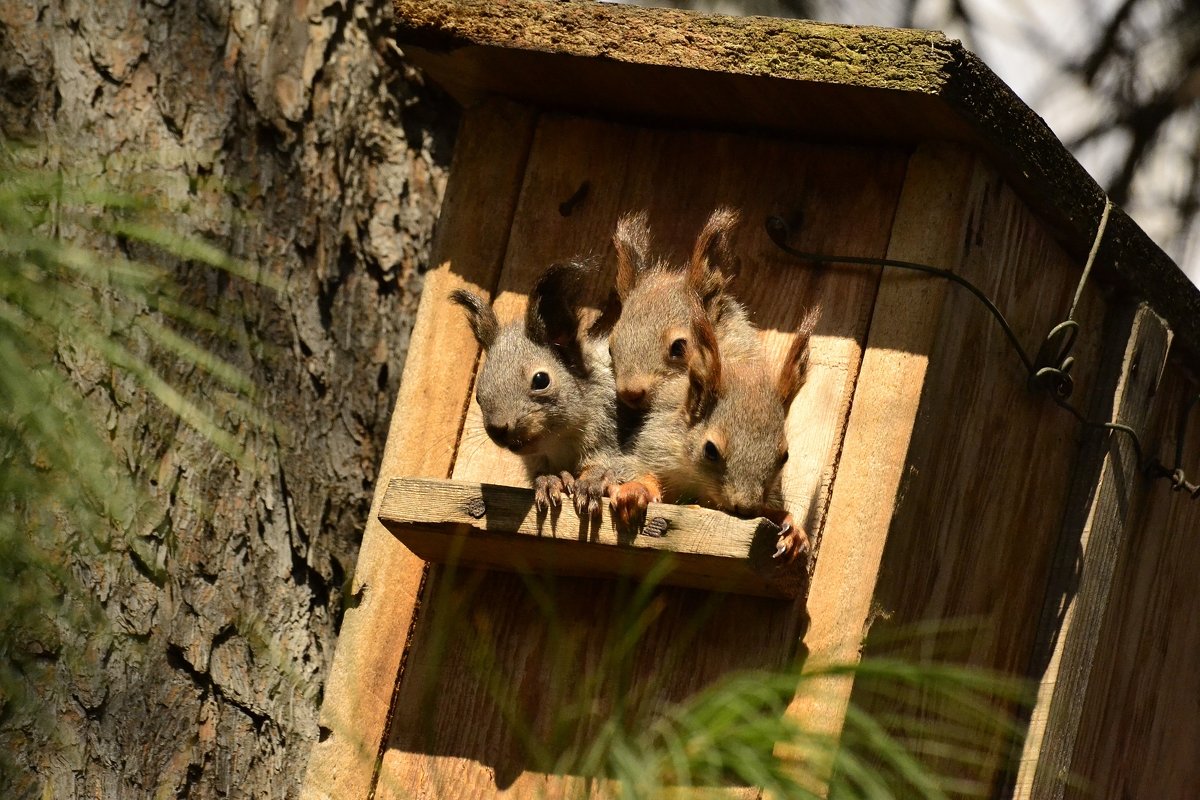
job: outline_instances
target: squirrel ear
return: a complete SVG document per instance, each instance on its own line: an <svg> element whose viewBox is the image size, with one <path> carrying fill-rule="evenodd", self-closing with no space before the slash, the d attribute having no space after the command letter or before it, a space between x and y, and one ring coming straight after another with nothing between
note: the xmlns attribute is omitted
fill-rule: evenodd
<svg viewBox="0 0 1200 800"><path fill-rule="evenodd" d="M498 330L498 321L492 308L482 297L470 291L459 289L451 293L450 297L451 301L459 305L465 310L467 318L475 337L481 346L486 350L494 343Z"/></svg>
<svg viewBox="0 0 1200 800"><path fill-rule="evenodd" d="M567 366L573 369L582 369L584 362L580 337L580 324L577 314L578 296L582 279L589 270L586 266L576 263L561 263L550 266L539 278L530 294L525 319L526 333L531 340L551 347L559 352Z"/></svg>
<svg viewBox="0 0 1200 800"><path fill-rule="evenodd" d="M730 257L729 237L732 231L738 224L739 214L729 207L720 207L711 214L695 243L688 270L688 284L699 295L706 306L725 288L728 280L722 272L721 267L728 264Z"/></svg>
<svg viewBox="0 0 1200 800"><path fill-rule="evenodd" d="M596 338L605 338L610 335L621 313L622 305L617 290L611 290L601 311L601 315L596 319L588 329L587 337Z"/></svg>
<svg viewBox="0 0 1200 800"><path fill-rule="evenodd" d="M693 424L708 414L720 390L722 379L722 366L715 331L710 321L700 307L694 309L692 331L693 339L692 346L689 350L688 373L689 387L686 407Z"/></svg>
<svg viewBox="0 0 1200 800"><path fill-rule="evenodd" d="M612 240L617 254L617 267L616 284L619 297L623 301L636 285L639 273L645 269L650 242L650 233L647 212L644 210L623 215L619 220Z"/></svg>
<svg viewBox="0 0 1200 800"><path fill-rule="evenodd" d="M785 357L777 383L777 393L785 409L789 407L806 380L809 360L811 335L820 316L819 308L815 307L807 312Z"/></svg>

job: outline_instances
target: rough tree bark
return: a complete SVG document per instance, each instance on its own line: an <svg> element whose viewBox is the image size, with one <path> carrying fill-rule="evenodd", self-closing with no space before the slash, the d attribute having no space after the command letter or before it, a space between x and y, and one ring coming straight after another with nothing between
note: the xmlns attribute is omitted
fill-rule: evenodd
<svg viewBox="0 0 1200 800"><path fill-rule="evenodd" d="M317 730L317 708L340 617L342 581L352 572L392 401L398 385L430 234L441 197L455 122L452 103L420 82L387 38L390 16L386 0L110 0L0 0L0 129L6 137L48 142L62 165L116 180L151 174L157 187L186 211L185 226L286 281L282 295L216 278L210 270L183 270L190 298L221 315L242 343L224 345L223 354L248 371L261 388L260 406L285 429L279 436L226 420L265 467L254 472L237 469L130 382L65 347L63 358L153 501L130 532L138 546L110 554L77 554L74 569L104 607L106 632L77 632L96 652L93 668L64 676L63 746L30 745L29 766L55 797L162 797L293 796ZM204 375L184 365L159 363L177 382L198 390Z"/></svg>

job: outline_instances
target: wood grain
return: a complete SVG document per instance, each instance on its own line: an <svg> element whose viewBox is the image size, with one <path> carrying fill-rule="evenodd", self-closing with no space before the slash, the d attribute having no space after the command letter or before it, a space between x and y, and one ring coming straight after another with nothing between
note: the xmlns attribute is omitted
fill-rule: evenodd
<svg viewBox="0 0 1200 800"><path fill-rule="evenodd" d="M513 571L596 577L645 576L670 567L659 579L666 585L771 597L796 598L807 582L803 563L785 565L773 559L779 528L765 518L742 520L717 511L691 506L651 504L647 512L648 525L655 525L663 535L634 535L617 527L606 498L597 518L580 518L566 502L563 509L542 513L534 506L532 490L489 484L417 479L392 479L378 513L383 524L412 551L427 561Z"/></svg>
<svg viewBox="0 0 1200 800"><path fill-rule="evenodd" d="M1131 512L1147 488L1135 448L1123 433L1097 433L1104 444L1098 456L1082 457L1076 475L1077 492L1088 498L1082 519L1069 513L1064 527L1062 547L1042 620L1053 635L1052 650L1044 671L1035 663L1033 675L1041 674L1037 703L1032 714L1014 791L1015 798L1062 798L1104 617L1112 596L1111 589L1132 521ZM1116 420L1135 429L1141 441L1149 442L1149 424L1154 398L1170 346L1171 334L1164 321L1143 305L1119 321L1112 335L1119 345L1109 354L1115 367L1115 392L1093 404L1091 418ZM1101 461L1099 475L1093 465Z"/></svg>
<svg viewBox="0 0 1200 800"><path fill-rule="evenodd" d="M591 791L577 755L614 715L635 731L666 706L684 699L734 669L778 667L793 658L804 610L784 601L611 581L439 570L431 580L416 628L379 785L380 798L428 792L430 796L556 795ZM519 314L536 272L553 260L594 252L609 273L593 299L606 295L613 267L609 239L619 213L646 207L660 253L683 259L709 212L722 202L742 209L746 222L733 238L741 260L735 291L752 309L772 348L781 351L810 304L825 309L813 343L812 376L793 407L789 425L791 458L785 484L789 501L818 528L832 476L878 279L876 269L817 269L795 262L772 245L761 228L768 213L805 218L795 244L867 255L883 255L908 154L711 133L643 128L546 115L539 124L498 293L501 319ZM453 478L520 485L526 480L518 465L467 434ZM566 216L560 207L586 180L591 189Z"/></svg>
<svg viewBox="0 0 1200 800"><path fill-rule="evenodd" d="M1200 617L1195 578L1200 572L1200 549L1196 545L1196 534L1200 529L1200 503L1170 489L1169 483L1159 480L1144 487L1144 501L1132 509L1128 534L1117 557L1108 606L1095 653L1071 761L1068 765L1067 798L1148 797L1190 797L1200 785L1200 761L1196 757L1196 742L1200 740L1200 670ZM1156 397L1146 453L1173 466L1180 406L1200 394L1200 381L1178 361L1169 362ZM1191 477L1200 467L1200 412L1192 413L1184 445L1185 467Z"/></svg>
<svg viewBox="0 0 1200 800"><path fill-rule="evenodd" d="M939 326L948 286L944 281L925 279L894 271L883 274L846 432L808 604L811 621L804 641L810 665L857 662L866 631L881 560L906 471L905 463L924 388L930 351ZM925 146L911 157L895 216L887 256L952 269L960 263L964 246L962 232L983 188L973 181L976 168L973 155L952 147ZM851 687L847 681L807 681L805 694L796 697L789 710L807 729L836 736L842 727Z"/></svg>
<svg viewBox="0 0 1200 800"><path fill-rule="evenodd" d="M1047 397L1027 389L1027 374L994 319L966 291L947 294L930 353L925 385L904 463L905 475L898 496L872 602L876 609L866 652L925 662L959 663L1024 677L1029 669L1051 565L1058 541L1081 433L1079 424ZM1036 352L1047 332L1066 316L1083 266L1056 245L1044 227L991 168L981 163L974 174L967 218L957 237L938 236L962 243L957 270L996 302L1027 350ZM1098 289L1087 285L1076 317L1083 331L1075 351L1076 403L1086 409L1096 381L1106 311ZM930 767L991 787L1008 768L1013 743L1001 737L999 727L972 743L979 761L968 766L927 759ZM945 720L954 710L935 696L921 696L903 711L917 721ZM896 710L895 698L863 690L853 698L866 709ZM1010 705L996 702L998 714L1014 712Z"/></svg>
<svg viewBox="0 0 1200 800"><path fill-rule="evenodd" d="M370 516L366 528L334 661L325 689L321 713L321 740L313 746L302 793L305 798L368 798L386 733L407 632L414 616L425 564L395 540L376 518L389 478L398 475L448 476L462 422L463 402L445 402L446 397L467 397L478 348L468 326L444 299L454 288L490 289L499 270L534 127L534 112L502 101L469 111L462 121L433 257L436 267L428 272L409 348L408 363L393 415ZM459 371L446 371L442 365L449 359L464 365Z"/></svg>

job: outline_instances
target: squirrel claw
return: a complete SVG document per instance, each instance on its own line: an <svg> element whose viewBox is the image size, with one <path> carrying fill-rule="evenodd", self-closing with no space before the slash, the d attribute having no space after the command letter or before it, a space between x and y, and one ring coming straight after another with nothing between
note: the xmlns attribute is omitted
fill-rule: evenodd
<svg viewBox="0 0 1200 800"><path fill-rule="evenodd" d="M609 492L615 517L621 527L638 531L644 526L647 506L656 500L646 486L637 481L630 481L613 487Z"/></svg>
<svg viewBox="0 0 1200 800"><path fill-rule="evenodd" d="M599 515L601 508L601 500L610 493L610 489L614 485L611 470L598 473L582 474L574 483L574 503L577 513L581 516L588 514L594 517Z"/></svg>
<svg viewBox="0 0 1200 800"><path fill-rule="evenodd" d="M564 487L564 483L560 476L554 475L539 475L534 478L534 502L539 511L543 513L547 512L552 508L561 508L561 500Z"/></svg>
<svg viewBox="0 0 1200 800"><path fill-rule="evenodd" d="M807 534L801 529L794 527L790 514L780 524L776 550L772 557L776 559L783 557L783 562L789 564L809 552L810 544Z"/></svg>

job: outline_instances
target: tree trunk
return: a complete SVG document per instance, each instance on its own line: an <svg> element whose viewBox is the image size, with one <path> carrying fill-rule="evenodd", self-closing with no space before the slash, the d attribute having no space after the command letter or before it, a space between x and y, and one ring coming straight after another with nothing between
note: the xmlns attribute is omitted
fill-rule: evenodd
<svg viewBox="0 0 1200 800"><path fill-rule="evenodd" d="M85 667L62 669L61 743L29 743L28 766L53 797L152 797L295 796L317 728L317 712L342 610L341 586L352 569L406 348L457 119L450 101L420 82L388 39L390 12L386 0L331 0L325 3L240 0L0 0L0 128L6 137L48 142L60 165L129 186L151 184L185 212L179 224L286 282L282 293L218 278L210 270L181 269L190 300L220 315L237 337L209 341L257 380L259 406L281 426L276 434L225 420L263 467L238 469L131 382L87 359L65 360L120 452L153 497L114 554L74 554L74 571L103 606L105 629L75 634L96 654ZM203 393L203 371L160 359L159 366L178 384Z"/></svg>

